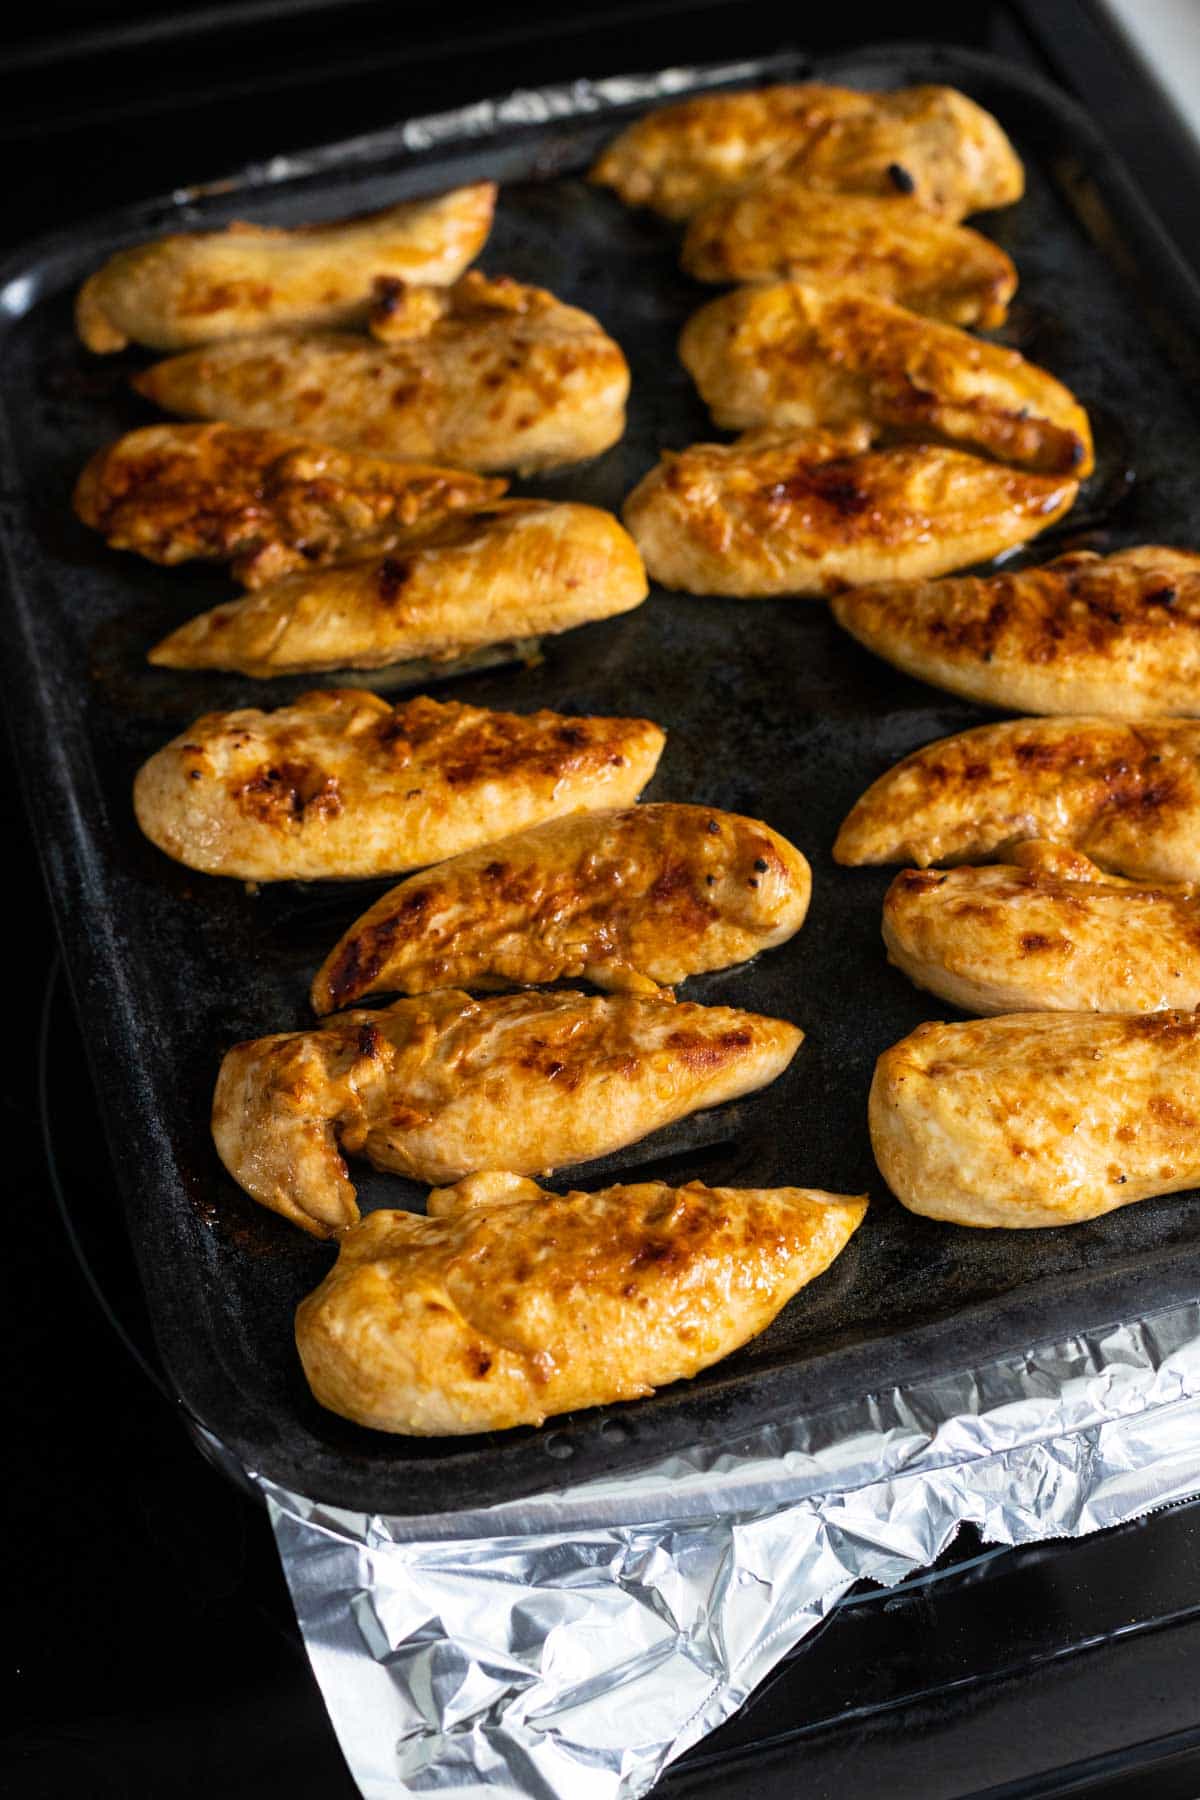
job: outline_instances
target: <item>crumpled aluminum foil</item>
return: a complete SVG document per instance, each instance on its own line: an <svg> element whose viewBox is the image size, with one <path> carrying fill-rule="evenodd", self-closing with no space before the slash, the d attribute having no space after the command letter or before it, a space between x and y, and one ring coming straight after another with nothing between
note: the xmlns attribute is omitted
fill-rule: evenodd
<svg viewBox="0 0 1200 1800"><path fill-rule="evenodd" d="M864 1577L889 1586L934 1561L968 1520L993 1544L1082 1536L1200 1492L1200 1302L777 1425L732 1444L708 1444L630 1474L473 1512L395 1519L330 1508L259 1478L310 1657L346 1759L367 1800L433 1792L500 1800L630 1800L649 1791L665 1765L731 1715L760 1680Z"/></svg>

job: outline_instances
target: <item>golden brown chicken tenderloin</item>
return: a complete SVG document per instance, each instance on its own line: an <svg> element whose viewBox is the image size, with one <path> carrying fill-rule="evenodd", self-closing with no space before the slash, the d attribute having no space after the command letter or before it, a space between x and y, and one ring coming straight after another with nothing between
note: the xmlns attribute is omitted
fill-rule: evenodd
<svg viewBox="0 0 1200 1800"><path fill-rule="evenodd" d="M961 93L947 87L921 86L877 94L812 83L697 96L648 113L620 134L600 156L589 178L614 189L627 205L648 205L671 219L685 219L707 203L756 177L784 168L807 188L843 193L911 195L917 204L951 220L1018 200L1025 186L1022 166L996 120Z"/></svg>
<svg viewBox="0 0 1200 1800"><path fill-rule="evenodd" d="M85 282L76 301L78 335L91 351L105 353L122 349L131 341L169 351L282 326L323 327L360 323L366 318L374 281L381 275L440 286L456 281L483 247L491 228L497 192L495 183L483 182L345 221L286 230L237 222L222 230L174 234L118 252Z"/></svg>
<svg viewBox="0 0 1200 1800"><path fill-rule="evenodd" d="M322 1014L383 991L414 994L444 986L477 988L584 978L607 989L646 993L704 971L730 966L787 940L802 926L811 893L811 871L802 853L763 823L706 807L666 803L559 818L416 874L377 901L342 937L314 979L311 1003Z"/></svg>
<svg viewBox="0 0 1200 1800"><path fill-rule="evenodd" d="M1037 472L1085 477L1094 465L1088 415L1063 385L1016 352L861 292L825 290L799 282L787 281L740 288L706 303L687 321L679 341L679 355L718 425L736 430L763 425L791 429L836 429L859 425L918 440L943 442Z"/></svg>
<svg viewBox="0 0 1200 1800"><path fill-rule="evenodd" d="M1200 554L1143 545L1105 557L1080 551L1035 568L987 577L960 577L925 583L901 582L857 589L833 598L834 619L870 650L915 677L992 706L1041 714L1101 714L1130 718L1200 714Z"/></svg>
<svg viewBox="0 0 1200 1800"><path fill-rule="evenodd" d="M1078 852L1035 839L1016 846L1009 864L958 867L947 872L905 870L895 878L884 901L882 930L889 960L919 986L971 1013L990 1015L1026 1011L1086 1011L1136 1013L1173 1008L1200 1009L1200 885L1134 883L1109 875Z"/></svg>
<svg viewBox="0 0 1200 1800"><path fill-rule="evenodd" d="M511 1174L489 1174L431 1193L427 1218L404 1212L374 1212L340 1239L337 1265L297 1312L296 1339L305 1373L320 1404L373 1429L417 1435L452 1435L535 1424L564 1411L645 1396L673 1381L692 1377L759 1333L795 1293L831 1265L863 1218L867 1199L803 1189L743 1190L648 1183L556 1195Z"/></svg>
<svg viewBox="0 0 1200 1800"><path fill-rule="evenodd" d="M393 554L287 576L185 622L149 652L150 663L173 668L235 670L257 678L379 667L420 658L447 660L499 642L550 635L631 610L644 600L649 589L638 549L614 516L599 509L573 503L521 500L447 518L431 535L415 537Z"/></svg>
<svg viewBox="0 0 1200 1800"><path fill-rule="evenodd" d="M521 993L475 1001L459 990L446 989L379 1010L342 1013L309 1031L282 1034L234 1046L223 1059L214 1097L212 1127L217 1150L229 1173L253 1198L315 1234L327 1236L357 1220L359 1210L342 1153L363 1156L376 1167L437 1184L502 1166L520 1175L547 1172L614 1152L692 1113L753 1092L777 1078L794 1056L804 1034L791 1024L728 1008L674 1003L670 997L590 997L575 992Z"/></svg>
<svg viewBox="0 0 1200 1800"><path fill-rule="evenodd" d="M135 552L158 564L173 565L189 560L233 561L235 576L252 588L290 573L386 551L453 512L487 507L505 492L506 481L452 468L360 456L293 434L218 424L172 424L136 429L95 454L81 473L74 492L74 510L85 524L103 533L111 547Z"/></svg>
<svg viewBox="0 0 1200 1800"><path fill-rule="evenodd" d="M367 691L344 689L309 693L273 712L248 709L206 715L150 758L135 778L134 805L141 830L166 854L194 869L245 880L330 879L401 874L568 812L631 805L653 773L665 742L663 731L646 720L565 716L545 711L521 716L420 697L395 706Z"/></svg>
<svg viewBox="0 0 1200 1800"><path fill-rule="evenodd" d="M484 471L516 469L526 473L592 458L616 443L624 430L630 370L620 349L593 317L541 290L470 273L444 295L430 291L424 327L387 342L346 332L277 333L218 344L158 363L135 379L134 385L144 396L176 414L308 434L347 449L393 458L442 461Z"/></svg>
<svg viewBox="0 0 1200 1800"><path fill-rule="evenodd" d="M1084 1222L1136 1201L1200 1185L1200 1016L1168 1010L1136 1016L1083 1013L1025 1013L957 1024L927 1023L883 1054L877 1065L868 1104L872 1146L881 1171L896 1197L912 1212L962 1225L1011 1228L1048 1227Z"/></svg>
<svg viewBox="0 0 1200 1800"><path fill-rule="evenodd" d="M939 219L903 196L879 197L832 195L812 191L787 176L761 179L704 207L689 221L681 255L682 268L697 280L718 284L799 281L824 290L852 288L945 324L993 329L1003 324L1018 281L1016 267L999 246L977 232Z"/></svg>
<svg viewBox="0 0 1200 1800"><path fill-rule="evenodd" d="M737 597L818 596L867 581L936 575L985 559L1030 540L1071 508L1079 488L1075 480L1012 469L938 445L901 445L869 451L870 433L861 427L843 433L759 432L746 434L732 445L702 444L664 457L627 498L622 514L653 579L669 589Z"/></svg>
<svg viewBox="0 0 1200 1800"><path fill-rule="evenodd" d="M838 833L833 856L842 864L914 863L917 867L983 860L1027 838L1042 838L1079 851L1104 868L1144 882L1200 880L1200 724L1174 720L1145 720L1133 725L1099 716L1008 721L976 728L925 746L882 775L854 806Z"/></svg>

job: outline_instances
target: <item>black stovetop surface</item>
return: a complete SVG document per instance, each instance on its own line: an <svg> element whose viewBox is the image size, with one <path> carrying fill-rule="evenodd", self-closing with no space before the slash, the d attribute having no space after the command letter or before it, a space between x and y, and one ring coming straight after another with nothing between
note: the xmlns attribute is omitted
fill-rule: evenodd
<svg viewBox="0 0 1200 1800"><path fill-rule="evenodd" d="M263 1511L201 1459L158 1380L66 987L50 980L54 949L33 843L4 755L0 788L13 968L2 1104L11 1227L0 1277L0 1341L6 1354L6 1469L0 1481L4 1674L14 1722L0 1745L0 1794L22 1800L238 1800L286 1794L297 1800L352 1800L354 1792L308 1667ZM663 1795L861 1800L1006 1800L1051 1794L1193 1800L1200 1794L1200 1707L1193 1678L1200 1647L1200 1503L1079 1542L998 1553L965 1534L935 1572L890 1594L857 1593L763 1684L744 1711L667 1775ZM451 25L434 5L257 3L187 15L114 3L108 9L56 4L0 32L0 142L8 140L7 244L44 229L296 145L335 138L516 86L780 49L779 11L756 0L576 5L568 26L554 7L456 7ZM817 23L797 9L791 35L816 53L882 37L964 41L1054 73L1091 105L1170 226L1182 231L1200 189L1188 148L1079 0L870 9L850 1ZM40 1127L36 1041L45 1018L45 1106L55 1166L47 1165ZM68 1228L55 1183L69 1196Z"/></svg>

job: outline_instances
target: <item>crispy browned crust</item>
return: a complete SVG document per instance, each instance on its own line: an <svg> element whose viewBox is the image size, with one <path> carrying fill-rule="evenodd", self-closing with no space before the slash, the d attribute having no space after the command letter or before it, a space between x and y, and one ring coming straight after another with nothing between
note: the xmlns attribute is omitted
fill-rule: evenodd
<svg viewBox="0 0 1200 1800"><path fill-rule="evenodd" d="M1200 889L1192 884L1134 883L1108 874L1078 852L1033 840L1016 847L1012 863L979 867L964 866L945 872L905 870L894 879L883 904L883 935L890 960L920 986L968 1011L987 1014L1047 1010L1126 1012L1200 1008Z"/></svg>
<svg viewBox="0 0 1200 1800"><path fill-rule="evenodd" d="M313 328L357 324L365 320L373 285L378 277L442 285L455 281L482 248L491 228L497 191L495 183L482 182L430 199L408 202L356 219L289 230L237 223L219 231L176 234L117 252L80 290L76 310L77 330L86 347L98 353L116 351L132 340L158 350L176 350L216 340L286 326Z"/></svg>
<svg viewBox="0 0 1200 1800"><path fill-rule="evenodd" d="M938 863L980 860L1027 838L1043 838L1079 850L1101 866L1142 881L1190 881L1200 879L1200 724L1175 720L1145 720L1133 725L1098 716L1013 721L980 727L925 746L879 778L851 810L834 845L834 858L844 864L911 862L922 868Z"/></svg>
<svg viewBox="0 0 1200 1800"><path fill-rule="evenodd" d="M1054 1226L1085 1221L1147 1197L1194 1187L1200 1179L1200 1019L1193 1013L1160 1011L1134 1017L1087 1013L1026 1013L958 1024L927 1023L881 1056L868 1103L872 1144L882 1173L898 1199L914 1213L966 1225L1012 1228Z"/></svg>
<svg viewBox="0 0 1200 1800"><path fill-rule="evenodd" d="M670 588L743 597L779 595L818 596L867 581L944 573L1029 540L1070 509L1079 488L1074 479L1016 470L937 445L902 445L868 451L869 433L862 426L838 433L768 432L747 434L733 445L696 445L665 458L628 497L622 513L653 579Z"/></svg>
<svg viewBox="0 0 1200 1800"><path fill-rule="evenodd" d="M717 424L737 429L762 425L793 429L838 428L862 424L897 435L945 442L1036 471L1085 477L1094 465L1088 416L1065 387L1014 350L988 343L952 325L940 324L867 294L785 281L737 289L706 304L685 324L678 350Z"/></svg>
<svg viewBox="0 0 1200 1800"><path fill-rule="evenodd" d="M993 329L1003 323L1018 281L1014 263L998 246L979 233L935 217L904 196L872 197L816 193L790 176L764 177L710 203L690 218L680 258L686 271L698 280L715 283L797 280L823 289L852 288L947 324Z"/></svg>
<svg viewBox="0 0 1200 1800"><path fill-rule="evenodd" d="M904 582L856 589L834 598L834 618L868 648L912 675L987 704L1042 714L1108 714L1127 717L1200 714L1200 555L1150 545L1103 557L1080 551L1040 567L985 578L961 577L925 583Z"/></svg>
<svg viewBox="0 0 1200 1800"><path fill-rule="evenodd" d="M599 157L590 178L614 189L628 205L649 205L670 218L686 218L707 202L737 188L754 176L785 168L808 189L873 195L908 194L918 206L951 220L1018 200L1025 186L1022 167L997 120L957 90L929 85L875 93L810 84L701 96L653 111L626 129Z"/></svg>
<svg viewBox="0 0 1200 1800"><path fill-rule="evenodd" d="M213 1104L213 1134L219 1154L234 1179L257 1200L318 1235L328 1235L358 1218L355 1197L342 1152L364 1156L375 1166L437 1184L499 1167L525 1175L579 1163L621 1148L692 1112L756 1090L776 1078L792 1059L804 1034L790 1024L729 1008L677 1004L667 997L591 997L571 992L516 994L478 1001L452 988L377 1010L345 1013L308 1032L284 1034L236 1045L222 1062Z"/></svg>
<svg viewBox="0 0 1200 1800"><path fill-rule="evenodd" d="M143 832L167 854L193 868L247 880L314 879L396 874L434 862L564 813L632 804L653 772L665 741L661 729L645 720L564 716L546 711L521 716L420 697L394 707L372 693L348 689L312 692L271 713L250 709L206 715L143 764L134 784L134 807Z"/></svg>
<svg viewBox="0 0 1200 1800"><path fill-rule="evenodd" d="M381 991L417 993L446 985L472 987L586 978L605 988L643 991L738 962L788 939L803 923L811 890L811 873L802 854L765 824L708 807L652 804L554 820L413 876L376 902L341 938L313 981L312 1004L322 1014Z"/></svg>
<svg viewBox="0 0 1200 1800"><path fill-rule="evenodd" d="M489 281L472 272L445 294L428 293L430 304L414 318L412 304L405 305L403 334L369 337L343 331L279 332L217 344L156 364L133 382L140 393L177 414L308 434L347 449L393 458L446 461L470 468L538 470L591 457L610 447L623 433L630 372L620 349L592 316L547 294L509 281Z"/></svg>
<svg viewBox="0 0 1200 1800"><path fill-rule="evenodd" d="M336 1266L297 1312L296 1342L309 1382L322 1405L372 1428L423 1435L456 1434L528 1424L574 1408L631 1399L711 1365L761 1331L785 1302L833 1262L866 1214L866 1199L802 1189L742 1190L646 1183L589 1193L550 1194L528 1180L502 1174L476 1177L430 1195L430 1217L378 1211L342 1237Z"/></svg>
<svg viewBox="0 0 1200 1800"><path fill-rule="evenodd" d="M498 501L488 508L444 518L436 529L411 537L393 553L287 576L188 621L153 648L148 660L168 667L233 669L257 677L371 668L423 658L450 659L499 642L549 635L633 609L647 596L647 580L637 547L612 514L572 502Z"/></svg>
<svg viewBox="0 0 1200 1800"><path fill-rule="evenodd" d="M289 433L219 424L163 424L135 430L95 454L81 474L74 493L74 510L84 523L103 533L112 548L130 550L166 566L189 560L234 561L236 576L252 588L290 573L392 548L455 511L485 507L505 493L507 481L446 467L365 457Z"/></svg>

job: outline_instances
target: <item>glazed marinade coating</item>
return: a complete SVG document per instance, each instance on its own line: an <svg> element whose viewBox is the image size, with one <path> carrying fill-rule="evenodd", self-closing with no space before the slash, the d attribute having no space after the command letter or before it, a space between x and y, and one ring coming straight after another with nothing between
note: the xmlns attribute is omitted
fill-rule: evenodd
<svg viewBox="0 0 1200 1800"><path fill-rule="evenodd" d="M674 1003L670 997L590 997L575 992L523 993L480 1000L447 988L379 1010L341 1013L312 1031L282 1034L237 1045L224 1057L214 1096L212 1126L217 1150L233 1178L255 1199L317 1235L328 1235L356 1221L359 1209L342 1154L361 1155L378 1168L437 1184L500 1167L522 1175L546 1172L613 1152L697 1110L739 1097L771 1083L790 1062L804 1034L790 1024L733 1009Z"/></svg>
<svg viewBox="0 0 1200 1800"><path fill-rule="evenodd" d="M801 282L789 281L739 288L708 303L691 317L680 336L679 353L718 425L738 429L763 425L800 429L839 428L861 424L898 435L945 442L1040 472L1087 476L1094 462L1087 415L1064 385L1017 353L861 292L824 290Z"/></svg>
<svg viewBox="0 0 1200 1800"><path fill-rule="evenodd" d="M800 1289L823 1272L842 1250L866 1213L867 1199L796 1188L765 1190L639 1184L589 1192L549 1193L528 1180L507 1173L477 1176L429 1195L429 1218L405 1212L377 1211L342 1236L336 1266L297 1312L296 1343L313 1393L329 1409L377 1430L441 1436L534 1424L568 1410L646 1396L669 1382L693 1376L753 1338Z"/></svg>
<svg viewBox="0 0 1200 1800"><path fill-rule="evenodd" d="M1024 190L1023 168L995 118L955 89L929 84L878 94L819 84L792 85L699 96L653 111L631 125L606 148L591 172L591 179L613 188L628 205L647 205L673 219L686 218L708 202L770 172L785 170L803 187L827 192L910 196L918 206L951 220L1018 200Z"/></svg>
<svg viewBox="0 0 1200 1800"><path fill-rule="evenodd" d="M696 279L712 283L798 281L820 289L855 289L946 324L994 329L1003 323L1017 284L1017 272L1010 258L984 235L926 213L909 198L832 195L813 191L785 175L750 182L746 187L710 203L690 219L680 256L684 269Z"/></svg>
<svg viewBox="0 0 1200 1800"><path fill-rule="evenodd" d="M861 643L907 673L986 704L1041 714L1103 714L1131 718L1200 714L1200 554L1156 546L1139 546L1105 557L1084 551L1061 557L1044 566L986 577L965 576L930 582L899 582L855 589L832 600L833 617Z"/></svg>
<svg viewBox="0 0 1200 1800"><path fill-rule="evenodd" d="M1102 867L1141 881L1200 880L1200 724L1175 720L1143 720L1134 725L1098 716L1011 721L979 727L924 747L881 776L851 810L835 841L834 858L843 864L913 863L922 868L945 862L979 861L1025 839L1042 838L1081 851Z"/></svg>
<svg viewBox="0 0 1200 1800"><path fill-rule="evenodd" d="M371 557L327 569L291 574L186 622L150 651L150 662L170 667L236 670L260 678L352 668L369 669L418 658L450 659L490 644L552 634L630 610L645 598L648 590L642 559L628 534L610 513L578 504L523 500L497 502L487 509L452 516L383 557Z"/></svg>
<svg viewBox="0 0 1200 1800"><path fill-rule="evenodd" d="M1163 1010L1137 1016L1084 1013L1023 1013L964 1023L923 1025L879 1058L868 1104L872 1145L883 1176L899 1200L915 1213L964 1225L1016 1228L1063 1225L1085 1221L1136 1201L1200 1185L1200 1016Z"/></svg>
<svg viewBox="0 0 1200 1800"><path fill-rule="evenodd" d="M136 429L95 454L81 474L74 493L74 509L84 523L103 533L112 548L131 550L155 562L172 565L188 560L233 561L235 576L252 588L300 570L386 551L455 511L483 508L504 494L506 481L447 467L362 456L290 433L217 424L164 424Z"/></svg>
<svg viewBox="0 0 1200 1800"><path fill-rule="evenodd" d="M437 285L455 282L483 247L491 227L497 191L495 183L481 182L434 198L403 203L373 214L328 225L283 229L237 223L218 231L175 234L118 252L84 284L77 299L76 320L80 339L94 352L112 352L132 341L160 350L173 350L284 325L310 327L352 324L366 320L375 281L381 276Z"/></svg>
<svg viewBox="0 0 1200 1800"><path fill-rule="evenodd" d="M312 692L273 712L249 709L205 715L148 760L134 782L134 804L140 828L165 853L197 870L249 880L349 878L403 873L568 812L631 805L654 771L666 738L660 728L646 720L565 716L545 711L522 716L420 697L394 707L368 691L344 689Z"/></svg>
<svg viewBox="0 0 1200 1800"><path fill-rule="evenodd" d="M535 471L589 458L610 447L623 433L630 372L620 349L591 315L561 302L546 291L502 279L491 281L472 271L448 291L423 289L424 306L406 305L404 335L385 341L344 331L280 332L218 344L160 362L134 380L135 388L175 414L305 433L344 448L394 458L446 461L474 469Z"/></svg>
<svg viewBox="0 0 1200 1800"><path fill-rule="evenodd" d="M992 1014L1031 1011L1147 1012L1175 1007L1193 1011L1200 1006L1200 888L1194 884L1130 882L1107 873L1078 852L1033 839L1015 847L1011 863L937 871L908 869L895 878L883 904L883 935L890 960L918 985L970 1012Z"/></svg>
<svg viewBox="0 0 1200 1800"><path fill-rule="evenodd" d="M668 453L629 495L622 513L653 579L672 589L737 597L822 596L848 584L941 574L1026 542L1069 510L1079 489L1075 479L1014 469L938 445L901 445L871 450L871 431L861 426L834 432L764 431L745 434L732 445L704 444Z"/></svg>
<svg viewBox="0 0 1200 1800"><path fill-rule="evenodd" d="M417 993L445 986L483 987L584 978L604 988L644 992L706 970L726 967L785 941L803 924L811 891L810 866L798 850L763 823L707 807L666 803L559 818L416 874L381 898L346 932L318 972L311 991L315 1011L325 1013L380 991Z"/></svg>

